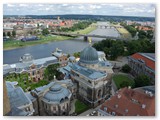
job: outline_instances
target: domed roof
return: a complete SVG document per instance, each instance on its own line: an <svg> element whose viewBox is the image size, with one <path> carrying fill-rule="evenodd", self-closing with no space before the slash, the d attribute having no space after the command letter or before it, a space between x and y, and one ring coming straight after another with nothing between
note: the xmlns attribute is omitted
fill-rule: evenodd
<svg viewBox="0 0 160 120"><path fill-rule="evenodd" d="M43 99L49 102L52 102L59 103L63 102L63 100L67 99L71 96L71 92L66 88L60 85L61 84L57 84L53 86L49 89L49 91L45 93Z"/></svg>
<svg viewBox="0 0 160 120"><path fill-rule="evenodd" d="M21 62L28 62L33 60L33 56L31 54L27 53L23 55L20 59Z"/></svg>
<svg viewBox="0 0 160 120"><path fill-rule="evenodd" d="M95 48L94 48L90 46L89 46L83 50L80 55L80 62L87 64L94 64L98 63L98 54Z"/></svg>

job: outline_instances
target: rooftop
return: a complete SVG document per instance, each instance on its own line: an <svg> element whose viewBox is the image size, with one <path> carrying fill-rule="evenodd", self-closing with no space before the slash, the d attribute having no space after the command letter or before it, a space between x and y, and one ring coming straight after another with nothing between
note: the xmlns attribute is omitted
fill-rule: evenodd
<svg viewBox="0 0 160 120"><path fill-rule="evenodd" d="M100 109L108 113L116 112L115 113L115 115L122 116L154 116L155 114L155 97L154 95L150 96L150 95L137 89L137 90L126 88L122 88L124 89L119 90L118 93L117 93L108 100L102 105Z"/></svg>
<svg viewBox="0 0 160 120"><path fill-rule="evenodd" d="M131 54L131 58L138 60L143 60L145 62L146 66L153 70L155 70L155 53L136 53L132 55Z"/></svg>
<svg viewBox="0 0 160 120"><path fill-rule="evenodd" d="M31 61L29 60L25 62L22 63L22 62L12 64L8 65L4 65L3 67L3 71L4 73L11 72L20 72L24 70L29 70L30 66L34 64L34 66L35 64L37 68L39 68L43 66L47 66L51 63L54 63L58 61L56 57L52 56L50 57L49 57L38 59L34 59L36 60L31 59Z"/></svg>
<svg viewBox="0 0 160 120"><path fill-rule="evenodd" d="M99 78L107 76L107 74L105 72L97 71L93 69L91 69L84 67L78 65L78 64L74 64L70 67L75 71L78 72L83 75L93 80L95 80Z"/></svg>
<svg viewBox="0 0 160 120"><path fill-rule="evenodd" d="M31 104L32 103L25 94L21 87L17 87L17 88L14 87L14 83L12 82L6 81L6 84L9 98L10 102L11 108L18 107L16 108L23 106L24 105Z"/></svg>

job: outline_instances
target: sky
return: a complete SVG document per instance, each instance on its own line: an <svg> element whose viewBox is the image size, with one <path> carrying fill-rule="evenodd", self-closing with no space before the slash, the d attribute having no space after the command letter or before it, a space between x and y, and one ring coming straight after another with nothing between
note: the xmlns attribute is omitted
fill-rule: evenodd
<svg viewBox="0 0 160 120"><path fill-rule="evenodd" d="M104 4L82 4L48 4L29 3L25 4L16 3L12 4L3 4L3 14L6 15L55 15L74 14L82 14L99 15L103 15L122 16L136 16L151 17L155 17L155 13L156 5L154 4L133 4L108 4L110 3Z"/></svg>

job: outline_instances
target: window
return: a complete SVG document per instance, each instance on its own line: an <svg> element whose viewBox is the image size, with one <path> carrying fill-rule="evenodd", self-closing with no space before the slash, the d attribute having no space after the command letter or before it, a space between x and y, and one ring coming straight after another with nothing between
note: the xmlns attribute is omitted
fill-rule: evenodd
<svg viewBox="0 0 160 120"><path fill-rule="evenodd" d="M104 111L107 111L107 107L104 107Z"/></svg>

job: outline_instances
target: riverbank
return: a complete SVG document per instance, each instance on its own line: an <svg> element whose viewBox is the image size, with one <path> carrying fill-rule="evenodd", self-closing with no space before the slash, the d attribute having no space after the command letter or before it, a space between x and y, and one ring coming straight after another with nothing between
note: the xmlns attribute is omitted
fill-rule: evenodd
<svg viewBox="0 0 160 120"><path fill-rule="evenodd" d="M119 28L116 28L116 29L120 34L122 38L132 38L132 37L129 31L128 31L123 27ZM118 26L118 27L122 25L118 24L110 24L113 26Z"/></svg>
<svg viewBox="0 0 160 120"><path fill-rule="evenodd" d="M48 36L42 36L41 35L40 40L35 41L31 41L23 42L19 40L15 40L7 41L3 42L3 50L9 50L19 48L30 46L32 46L40 44L45 44L50 42L59 41L71 39L73 39L73 37L61 36L54 36L50 35ZM91 32L97 28L92 26L97 23L94 23L92 24L88 27L82 30L80 30L72 32L72 33L87 34Z"/></svg>
<svg viewBox="0 0 160 120"><path fill-rule="evenodd" d="M92 23L89 27L85 28L85 29L72 32L70 33L74 33L77 34L75 33L83 34L87 34L93 31L94 30L96 30L96 25L95 27L96 23Z"/></svg>
<svg viewBox="0 0 160 120"><path fill-rule="evenodd" d="M65 40L72 39L72 37L60 36L42 36L40 40L35 41L31 41L23 42L19 40L15 40L7 41L3 42L3 50L9 50L19 48L30 46L32 46L40 44L45 44L50 42L59 41Z"/></svg>

